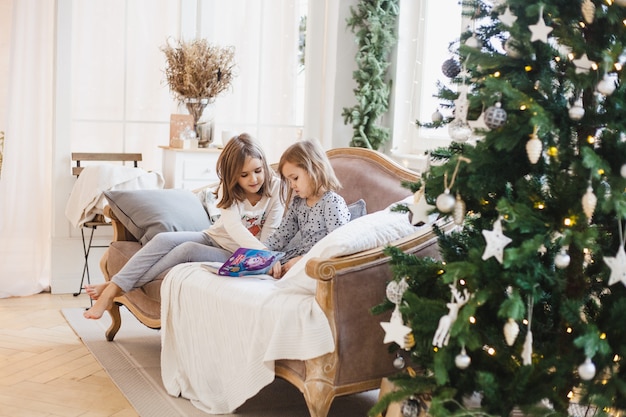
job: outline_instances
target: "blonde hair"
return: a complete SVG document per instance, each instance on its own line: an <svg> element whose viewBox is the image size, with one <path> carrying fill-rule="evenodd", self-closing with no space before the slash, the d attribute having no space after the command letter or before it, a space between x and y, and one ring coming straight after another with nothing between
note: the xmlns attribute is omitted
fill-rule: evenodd
<svg viewBox="0 0 626 417"><path fill-rule="evenodd" d="M259 159L262 164L262 168L264 172L264 182L257 194L264 196L270 196L271 187L271 183L273 179L273 173L268 164L267 159L259 143L247 133L243 133L230 139L220 154L217 161L216 170L218 177L220 181L218 189L222 189L222 196L216 207L227 208L236 202L244 201L246 197L245 192L238 183L238 181L247 157Z"/></svg>
<svg viewBox="0 0 626 417"><path fill-rule="evenodd" d="M293 191L283 173L283 168L285 163L290 163L306 171L312 183L312 188L317 196L327 191L337 191L342 187L325 152L317 141L311 140L303 140L292 145L283 152L278 165L278 171L281 177L281 197L285 198L284 202L291 201Z"/></svg>

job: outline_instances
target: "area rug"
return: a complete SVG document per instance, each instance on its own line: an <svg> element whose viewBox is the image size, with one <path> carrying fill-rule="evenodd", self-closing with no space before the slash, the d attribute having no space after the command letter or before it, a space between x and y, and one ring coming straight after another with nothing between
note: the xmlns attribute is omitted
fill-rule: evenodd
<svg viewBox="0 0 626 417"><path fill-rule="evenodd" d="M188 399L172 397L166 392L161 380L160 365L160 332L143 326L125 307L120 309L122 316L122 325L113 342L107 342L104 335L111 322L107 313L101 320L87 320L82 315L84 309L78 308L62 309L63 315L73 329L137 412L142 417L206 417L210 415L194 407ZM220 416L227 417L247 416L252 417L310 417L303 396L295 387L280 379L276 379L273 383L266 387L240 407L235 413ZM377 400L378 390L336 398L333 402L328 417L365 417Z"/></svg>

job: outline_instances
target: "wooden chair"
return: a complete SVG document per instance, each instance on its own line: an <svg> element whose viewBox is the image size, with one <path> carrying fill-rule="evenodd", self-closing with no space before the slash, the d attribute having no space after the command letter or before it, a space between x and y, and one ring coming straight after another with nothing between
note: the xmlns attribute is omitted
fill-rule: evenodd
<svg viewBox="0 0 626 417"><path fill-rule="evenodd" d="M78 292L74 293L73 296L78 296L82 291L85 279L87 277L87 283L90 284L90 275L88 261L91 248L107 248L109 245L93 245L93 236L96 229L101 226L112 226L102 214L96 216L93 220L83 223L81 227L81 235L83 247L84 263L82 275ZM106 162L122 162L120 163L132 162L134 167L138 168L138 162L142 160L142 153L71 153L71 160L76 163L72 168L72 175L78 177L84 168L80 163L85 161ZM86 239L84 229L89 229L90 231L88 239Z"/></svg>

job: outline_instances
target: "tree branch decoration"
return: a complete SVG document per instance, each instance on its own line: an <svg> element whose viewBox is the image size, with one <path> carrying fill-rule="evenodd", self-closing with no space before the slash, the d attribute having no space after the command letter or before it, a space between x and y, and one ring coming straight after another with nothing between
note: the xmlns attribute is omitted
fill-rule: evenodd
<svg viewBox="0 0 626 417"><path fill-rule="evenodd" d="M353 124L353 137L349 146L378 149L388 141L390 135L389 128L379 125L380 117L386 113L389 107L390 85L386 78L389 65L389 56L396 42L396 22L399 11L398 0L361 0L355 8L351 7L351 17L347 19L347 25L355 35L359 48L356 59L359 69L353 72L353 78L357 83L357 87L354 91L357 102L356 106L344 108L342 114L345 124Z"/></svg>
<svg viewBox="0 0 626 417"><path fill-rule="evenodd" d="M184 103L186 99L207 99L211 101L222 92L229 88L234 77L234 47L222 47L210 44L206 39L197 39L190 41L183 41L169 42L161 48L166 58L167 67L165 72L168 85L178 101Z"/></svg>

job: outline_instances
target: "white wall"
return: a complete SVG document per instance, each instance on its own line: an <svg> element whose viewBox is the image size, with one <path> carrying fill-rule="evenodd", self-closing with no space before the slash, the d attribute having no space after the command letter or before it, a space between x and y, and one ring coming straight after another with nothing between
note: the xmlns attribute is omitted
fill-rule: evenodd
<svg viewBox="0 0 626 417"><path fill-rule="evenodd" d="M343 107L352 106L354 82L352 76L356 46L352 33L346 27L346 19L349 15L349 7L357 0L338 0L324 1L310 0L307 27L307 93L305 109L305 124L304 137L317 137L327 148L348 146L352 133L351 127L343 124L341 114ZM53 192L52 269L52 293L75 293L78 289L84 261L80 231L70 225L64 214L65 206L75 180L70 174L70 163L71 144L68 120L70 107L68 95L57 94L55 136L53 163L54 188ZM57 61L70 60L69 41L72 22L68 1L57 1L59 9L59 21L57 43ZM102 282L103 278L98 264L104 249L94 247L89 258L89 266L92 282ZM112 237L111 227L99 228L94 235L94 245L108 245ZM56 84L58 91L73 78L69 71L58 71ZM159 170L160 166L153 164L143 168Z"/></svg>

